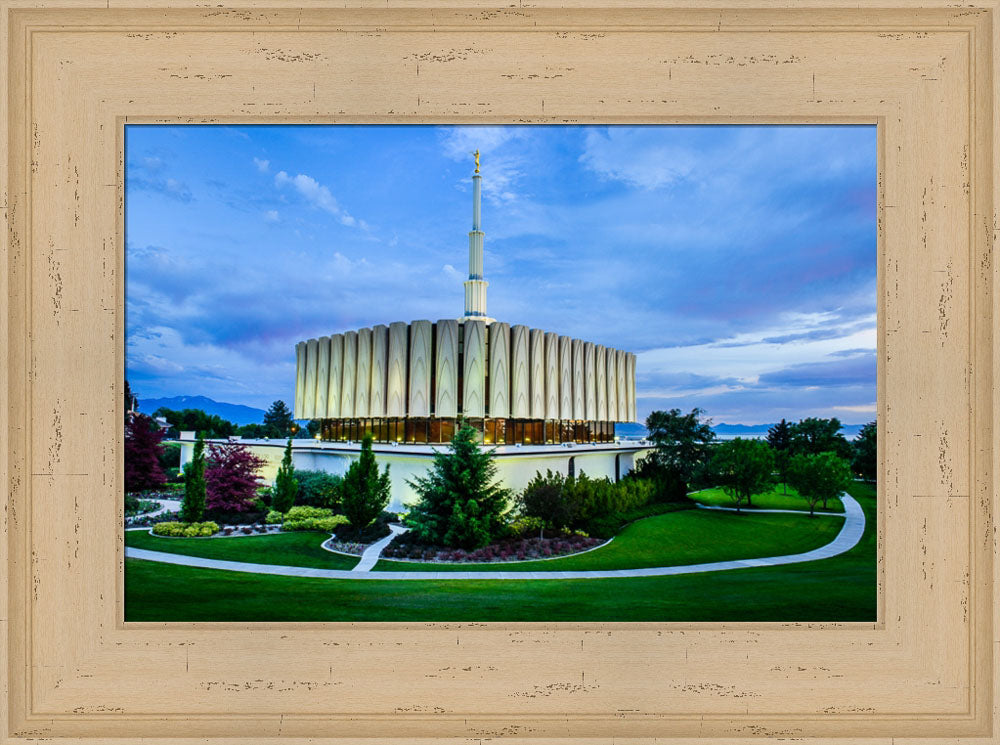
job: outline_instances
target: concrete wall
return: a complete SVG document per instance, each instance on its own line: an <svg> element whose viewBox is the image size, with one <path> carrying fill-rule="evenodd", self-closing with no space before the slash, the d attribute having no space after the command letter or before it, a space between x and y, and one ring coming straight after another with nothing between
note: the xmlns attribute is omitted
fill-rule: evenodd
<svg viewBox="0 0 1000 745"><path fill-rule="evenodd" d="M589 477L615 479L615 459L619 459L621 477L632 470L636 458L648 452L649 448L636 445L622 446L595 446L582 445L570 448L560 446L510 447L498 448L496 460L499 480L516 492L523 490L536 473L550 470L563 474L568 474L570 459L574 458L575 474L586 473ZM432 464L433 450L430 446L404 446L376 445L374 449L379 468L390 465L392 498L390 510L400 510L418 498L406 481L426 474ZM293 464L296 469L324 471L343 476L351 462L359 456L360 446L340 443L327 445L308 440L294 440L293 445ZM261 473L264 484L272 484L276 475L286 443L280 440L243 440L254 454L264 459L266 464ZM181 469L192 459L194 440L194 432L181 432Z"/></svg>

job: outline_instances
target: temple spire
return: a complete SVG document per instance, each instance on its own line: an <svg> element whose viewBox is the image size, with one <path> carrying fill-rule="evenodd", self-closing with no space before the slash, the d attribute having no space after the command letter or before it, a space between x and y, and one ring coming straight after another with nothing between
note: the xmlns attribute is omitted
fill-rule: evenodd
<svg viewBox="0 0 1000 745"><path fill-rule="evenodd" d="M481 176L478 150L474 152L475 162L475 170L473 176L473 212L472 229L469 233L469 272L468 279L465 283L465 309L463 320L482 320L488 322L493 321L486 314L486 291L488 284L484 277L484 234L481 229Z"/></svg>

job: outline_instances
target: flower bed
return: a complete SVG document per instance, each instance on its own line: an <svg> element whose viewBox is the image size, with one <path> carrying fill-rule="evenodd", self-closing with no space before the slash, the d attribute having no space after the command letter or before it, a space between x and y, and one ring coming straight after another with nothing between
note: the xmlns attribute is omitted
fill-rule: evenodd
<svg viewBox="0 0 1000 745"><path fill-rule="evenodd" d="M364 550L368 548L368 544L341 541L337 541L334 537L324 543L324 547L334 552L346 554L360 557Z"/></svg>
<svg viewBox="0 0 1000 745"><path fill-rule="evenodd" d="M469 551L461 549L418 545L420 544L394 541L383 550L380 558L423 561L441 563L492 563L543 559L564 556L588 550L604 543L602 539L578 535L547 538L537 537L507 540L481 548Z"/></svg>

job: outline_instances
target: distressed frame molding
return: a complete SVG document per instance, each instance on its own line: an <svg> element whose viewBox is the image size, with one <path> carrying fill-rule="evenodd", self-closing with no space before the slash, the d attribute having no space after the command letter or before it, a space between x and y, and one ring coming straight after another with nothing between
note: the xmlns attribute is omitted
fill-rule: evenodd
<svg viewBox="0 0 1000 745"><path fill-rule="evenodd" d="M489 1L393 0L380 4L347 0L342 7L306 0L289 9L236 0L209 8L181 0L0 0L0 30L5 58L2 168L6 313L0 315L5 439L0 465L8 491L0 546L3 701L0 740L92 742L113 738L316 741L617 741L720 739L737 743L789 737L877 744L915 739L982 744L996 741L1000 604L997 597L997 417L992 378L1000 357L994 343L997 211L997 2L780 3L731 0L709 9L684 0L647 0L640 8L578 0L504 8ZM122 622L121 453L123 342L122 140L125 122L866 122L879 124L879 362L880 480L878 622L871 624L126 624Z"/></svg>

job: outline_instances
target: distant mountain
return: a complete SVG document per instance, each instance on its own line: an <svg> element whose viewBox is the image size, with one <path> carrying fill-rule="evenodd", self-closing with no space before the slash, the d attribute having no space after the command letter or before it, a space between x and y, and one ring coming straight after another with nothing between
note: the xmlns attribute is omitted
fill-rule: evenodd
<svg viewBox="0 0 1000 745"><path fill-rule="evenodd" d="M263 422L264 410L247 406L216 401L204 396L177 396L168 398L148 399L139 398L138 404L140 412L151 415L158 409L164 407L174 410L193 409L199 409L210 415L217 415L227 421L240 425Z"/></svg>

